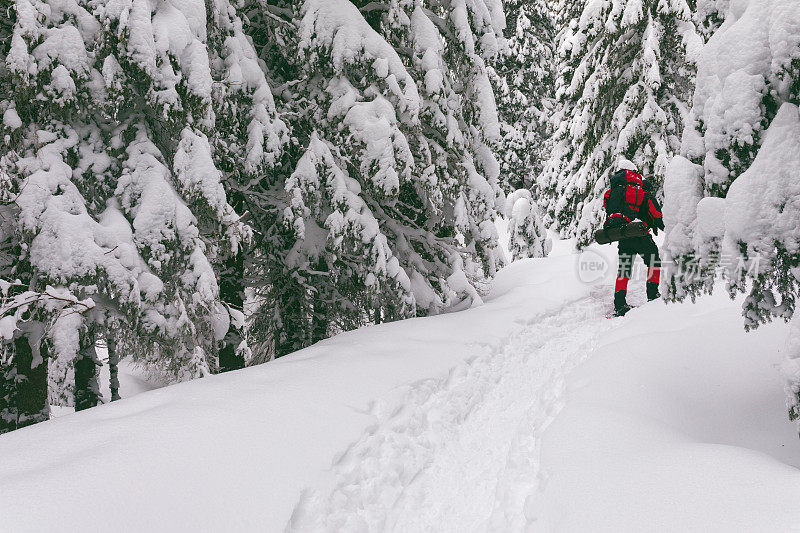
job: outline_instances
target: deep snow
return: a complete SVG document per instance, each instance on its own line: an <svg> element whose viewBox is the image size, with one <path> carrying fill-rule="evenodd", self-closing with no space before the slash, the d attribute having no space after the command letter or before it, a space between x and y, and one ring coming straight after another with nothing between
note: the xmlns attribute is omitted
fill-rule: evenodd
<svg viewBox="0 0 800 533"><path fill-rule="evenodd" d="M623 319L607 320L614 261L610 247L579 256L566 254L570 243L561 241L550 258L516 262L499 274L484 305L468 311L371 327L343 334L280 360L246 370L156 390L0 437L0 518L13 531L58 530L458 531L735 530L780 531L800 524L796 503L800 495L800 444L786 413L778 364L787 326L779 324L744 333L738 304L720 294L681 305L647 304ZM611 258L602 278L578 267L589 259L602 268L604 257ZM632 301L642 303L643 286L632 282Z"/></svg>

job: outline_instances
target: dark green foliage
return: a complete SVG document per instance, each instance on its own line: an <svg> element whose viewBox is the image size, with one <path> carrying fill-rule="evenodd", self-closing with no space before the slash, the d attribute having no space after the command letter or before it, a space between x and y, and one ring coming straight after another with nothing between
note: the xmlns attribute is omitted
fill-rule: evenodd
<svg viewBox="0 0 800 533"><path fill-rule="evenodd" d="M49 410L47 388L47 356L45 343L40 343L32 347L27 333L35 333L30 328L27 332L19 331L14 340L0 347L0 434L47 420L49 416Z"/></svg>
<svg viewBox="0 0 800 533"><path fill-rule="evenodd" d="M96 341L93 328L83 326L80 333L80 349L74 361L74 406L76 411L84 410L98 405L100 398L98 375L98 368L101 364L97 356L95 345Z"/></svg>
<svg viewBox="0 0 800 533"><path fill-rule="evenodd" d="M542 169L546 153L546 141L550 133L549 119L554 107L556 61L555 46L556 28L553 14L547 6L547 2L512 0L504 3L506 11L506 34L508 48L493 65L496 75L492 79L495 89L503 136L500 148L500 157L502 181L507 192L522 188L531 188Z"/></svg>

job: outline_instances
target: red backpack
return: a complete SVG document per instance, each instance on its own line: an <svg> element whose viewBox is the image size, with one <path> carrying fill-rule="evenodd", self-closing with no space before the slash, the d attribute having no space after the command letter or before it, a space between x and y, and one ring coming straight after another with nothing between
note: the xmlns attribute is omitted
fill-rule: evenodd
<svg viewBox="0 0 800 533"><path fill-rule="evenodd" d="M604 194L604 205L607 215L605 227L618 227L633 221L637 218L644 199L645 192L643 187L641 175L635 171L625 170L620 170L611 176L610 183L611 188Z"/></svg>

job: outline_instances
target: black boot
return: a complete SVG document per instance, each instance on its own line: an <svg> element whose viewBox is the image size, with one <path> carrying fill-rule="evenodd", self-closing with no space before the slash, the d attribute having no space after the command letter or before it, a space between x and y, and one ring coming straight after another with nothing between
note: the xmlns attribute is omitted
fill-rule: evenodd
<svg viewBox="0 0 800 533"><path fill-rule="evenodd" d="M615 292L614 296L614 300L615 316L624 316L631 308L626 301L627 290L620 290Z"/></svg>
<svg viewBox="0 0 800 533"><path fill-rule="evenodd" d="M660 298L659 283L653 282L647 282L646 288L648 301L651 301Z"/></svg>

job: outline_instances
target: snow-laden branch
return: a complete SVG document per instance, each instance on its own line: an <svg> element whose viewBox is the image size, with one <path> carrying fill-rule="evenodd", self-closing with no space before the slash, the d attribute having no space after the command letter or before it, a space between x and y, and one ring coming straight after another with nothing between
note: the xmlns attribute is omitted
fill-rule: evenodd
<svg viewBox="0 0 800 533"><path fill-rule="evenodd" d="M25 289L25 285L17 281L10 281L0 278L0 290L3 294L0 298L0 338L6 341L11 340L18 328L18 322L23 319L33 305L37 304L49 309L57 311L57 317L69 313L77 313L83 315L96 307L95 303L91 298L81 299L75 296L66 289L53 287L48 285L44 291ZM13 289L24 289L20 291Z"/></svg>

